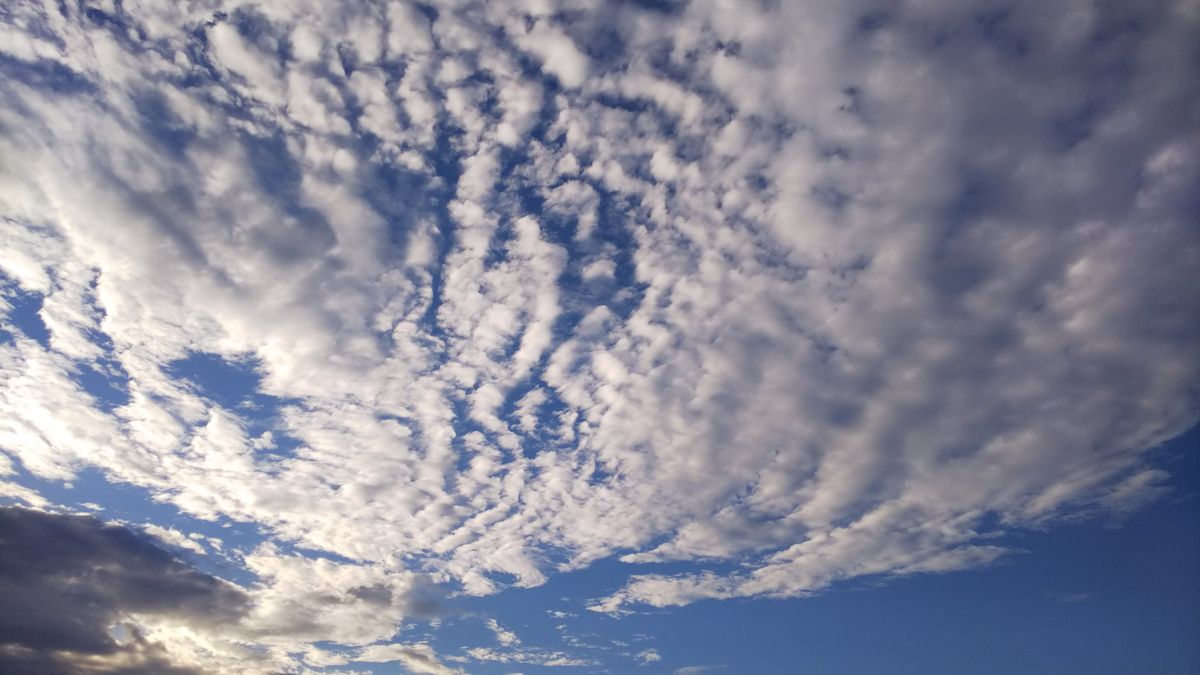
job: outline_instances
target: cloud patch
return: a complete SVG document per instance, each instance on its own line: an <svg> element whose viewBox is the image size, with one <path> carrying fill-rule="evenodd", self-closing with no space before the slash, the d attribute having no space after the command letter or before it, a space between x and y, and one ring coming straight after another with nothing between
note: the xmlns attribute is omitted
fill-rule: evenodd
<svg viewBox="0 0 1200 675"><path fill-rule="evenodd" d="M204 668L181 661L140 626L145 622L169 624L204 631L239 622L247 613L250 598L238 587L197 571L174 558L147 539L121 526L107 525L90 516L65 515L27 509L8 507L0 509L0 591L6 599L0 612L0 669L14 673L70 673L87 672L188 674L206 672Z"/></svg>

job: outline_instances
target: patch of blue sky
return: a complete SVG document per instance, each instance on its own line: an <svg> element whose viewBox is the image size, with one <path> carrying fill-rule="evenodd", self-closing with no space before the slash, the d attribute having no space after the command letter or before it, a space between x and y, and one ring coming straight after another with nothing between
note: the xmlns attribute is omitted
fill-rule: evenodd
<svg viewBox="0 0 1200 675"><path fill-rule="evenodd" d="M186 382L196 394L238 415L245 424L246 433L253 438L270 432L272 443L260 449L260 454L281 458L294 456L295 451L300 445L300 441L287 433L280 420L286 406L295 405L297 401L275 397L262 392L262 377L259 371L259 365L253 358L229 359L217 354L202 352L194 352L186 357L169 363L166 372L180 382Z"/></svg>
<svg viewBox="0 0 1200 675"><path fill-rule="evenodd" d="M72 374L74 381L96 401L97 408L105 412L111 412L116 408L129 403L129 377L119 363L109 358L103 358L92 364L78 364Z"/></svg>
<svg viewBox="0 0 1200 675"><path fill-rule="evenodd" d="M277 400L260 393L261 376L257 371L257 365L251 358L242 361L230 360L216 353L194 352L185 357L171 362L166 369L167 373L176 378L186 380L198 394L231 410L248 409L256 410Z"/></svg>
<svg viewBox="0 0 1200 675"><path fill-rule="evenodd" d="M352 558L327 550L310 548L285 539L275 538L271 541L281 552L313 560L319 559L341 564L353 564L359 562Z"/></svg>
<svg viewBox="0 0 1200 675"><path fill-rule="evenodd" d="M110 357L112 346L110 338L88 328L87 334L91 341L103 349L106 354L92 363L78 362L69 375L85 391L92 395L101 410L109 411L128 402L128 377L119 363ZM8 306L8 311L0 322L0 343L11 343L18 334L35 341L44 349L50 349L51 334L41 316L44 298L40 293L24 291L11 282L0 287L0 294Z"/></svg>
<svg viewBox="0 0 1200 675"><path fill-rule="evenodd" d="M44 348L49 348L50 333L40 315L44 297L39 293L23 291L14 284L5 284L0 289L0 294L9 307L8 311L0 325L0 342L12 342L17 334L36 341Z"/></svg>

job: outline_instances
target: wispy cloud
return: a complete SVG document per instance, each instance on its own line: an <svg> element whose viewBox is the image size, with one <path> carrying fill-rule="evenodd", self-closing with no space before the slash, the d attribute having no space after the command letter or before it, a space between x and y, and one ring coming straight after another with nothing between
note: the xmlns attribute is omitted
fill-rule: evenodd
<svg viewBox="0 0 1200 675"><path fill-rule="evenodd" d="M1046 596L1058 603L1070 604L1083 602L1092 598L1095 594L1088 592L1077 592L1073 593L1063 592L1047 591Z"/></svg>

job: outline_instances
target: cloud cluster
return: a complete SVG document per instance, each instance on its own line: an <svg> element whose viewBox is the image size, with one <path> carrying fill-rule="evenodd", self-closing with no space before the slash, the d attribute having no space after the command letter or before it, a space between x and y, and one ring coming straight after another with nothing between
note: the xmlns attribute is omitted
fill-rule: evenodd
<svg viewBox="0 0 1200 675"><path fill-rule="evenodd" d="M6 599L0 612L0 669L7 673L77 673L84 672L193 674L205 671L172 651L180 646L161 639L173 631L218 631L224 625L237 623L248 610L249 599L239 588L195 571L124 527L104 525L92 517L59 515L14 507L0 509L0 591Z"/></svg>
<svg viewBox="0 0 1200 675"><path fill-rule="evenodd" d="M170 554L144 534L88 516L63 514L13 507L0 508L0 588L6 600L0 616L0 667L7 673L163 673L167 674L301 672L291 654L304 648L307 664L317 667L355 663L399 663L414 673L448 674L462 672L443 665L428 644L367 644L380 638L370 631L380 625L397 624L401 617L428 617L437 611L436 590L400 579L368 586L354 583L376 578L370 572L258 550L244 562L260 579L253 588L244 588L203 573ZM307 644L320 640L366 645L349 654L325 652Z"/></svg>
<svg viewBox="0 0 1200 675"><path fill-rule="evenodd" d="M25 0L0 13L0 259L6 312L32 297L45 337L10 318L0 348L0 494L21 498L17 467L43 479L68 480L85 467L147 490L196 518L254 523L272 540L241 560L258 577L249 635L282 660L302 642L330 641L353 649L299 657L310 666L392 657L416 672L450 672L422 645L384 645L432 583L480 595L615 556L637 565L682 560L694 574L638 574L592 607L607 613L714 598L806 595L847 577L959 570L1003 555L992 534L1088 510L1128 508L1162 481L1147 451L1196 423L1200 391L1200 244L1196 231L1200 144L1192 114L1200 98L1193 40L1200 10L1191 0L1130 3L868 0L770 4L521 2L135 2L70 5ZM240 374L245 391L218 392L193 365L203 361ZM338 557L284 553L283 544ZM482 647L471 658L504 660Z"/></svg>

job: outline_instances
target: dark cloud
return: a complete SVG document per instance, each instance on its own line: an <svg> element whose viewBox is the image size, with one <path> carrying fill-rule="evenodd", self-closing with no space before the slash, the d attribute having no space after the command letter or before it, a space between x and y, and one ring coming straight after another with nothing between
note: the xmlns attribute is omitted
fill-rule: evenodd
<svg viewBox="0 0 1200 675"><path fill-rule="evenodd" d="M4 508L0 510L0 620L0 672L12 675L23 673L50 675L57 673L196 673L196 669L172 665L162 647L149 641L123 621L131 614L164 616L194 627L235 621L247 610L247 597L234 586L194 570L138 534L120 526L106 524L92 517L55 514L18 508Z"/></svg>

